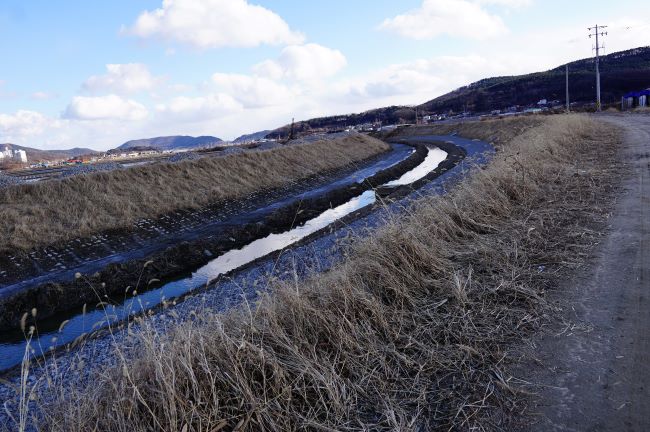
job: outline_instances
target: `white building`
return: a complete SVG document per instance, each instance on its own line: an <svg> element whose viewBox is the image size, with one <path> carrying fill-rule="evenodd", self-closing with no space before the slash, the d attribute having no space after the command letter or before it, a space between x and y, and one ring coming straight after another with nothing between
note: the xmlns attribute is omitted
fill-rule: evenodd
<svg viewBox="0 0 650 432"><path fill-rule="evenodd" d="M7 146L3 152L0 152L0 160L9 159L13 159L22 163L27 163L28 160L26 152L23 150L15 150L15 151L11 149Z"/></svg>

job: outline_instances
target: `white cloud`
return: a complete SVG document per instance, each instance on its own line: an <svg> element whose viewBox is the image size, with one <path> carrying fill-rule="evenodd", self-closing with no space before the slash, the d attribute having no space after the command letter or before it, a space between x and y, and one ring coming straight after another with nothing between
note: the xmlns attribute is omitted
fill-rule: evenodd
<svg viewBox="0 0 650 432"><path fill-rule="evenodd" d="M287 101L292 97L293 91L289 88L268 78L238 74L229 74L217 73L212 76L213 82L222 90L243 105L244 108L255 108L278 105Z"/></svg>
<svg viewBox="0 0 650 432"><path fill-rule="evenodd" d="M130 99L124 99L117 95L111 94L111 95L95 97L86 97L80 96L74 97L72 101L68 106L64 114L65 118L81 120L105 120L109 119L130 120L144 120L148 115L148 111L142 104Z"/></svg>
<svg viewBox="0 0 650 432"><path fill-rule="evenodd" d="M0 114L0 141L20 141L25 138L41 134L47 130L53 128L60 128L62 123L61 121L49 118L38 112L27 110L19 110L14 114Z"/></svg>
<svg viewBox="0 0 650 432"><path fill-rule="evenodd" d="M477 3L469 0L423 0L421 7L385 20L380 24L380 29L391 31L405 37L420 40L432 39L444 34L474 39L486 39L507 33L507 29L501 18L488 12ZM503 0L493 0L492 2L504 3ZM512 4L513 0L505 1Z"/></svg>
<svg viewBox="0 0 650 432"><path fill-rule="evenodd" d="M93 92L98 91L107 91L122 94L128 94L140 91L153 89L158 82L162 81L162 78L155 77L151 74L146 65L138 63L131 63L127 64L106 64L107 73L103 75L91 76L83 83L82 88L87 91Z"/></svg>
<svg viewBox="0 0 650 432"><path fill-rule="evenodd" d="M287 23L277 14L261 6L249 4L247 0L163 0L162 8L142 12L132 27L127 31L142 38L159 38L191 45L203 49L225 47L253 47L265 44L277 45L301 43L304 38L301 34L292 31Z"/></svg>
<svg viewBox="0 0 650 432"><path fill-rule="evenodd" d="M218 118L235 112L239 112L243 110L242 105L229 95L220 93L197 97L189 97L183 96L172 98L169 102L157 105L156 110L161 116L172 121L187 122L198 122L211 119L214 120Z"/></svg>
<svg viewBox="0 0 650 432"><path fill-rule="evenodd" d="M274 79L280 79L285 78L306 81L319 79L329 77L334 75L347 65L347 61L344 55L338 50L332 49L313 43L302 45L293 45L284 48L276 60L267 60L255 66L254 71L259 74L270 77Z"/></svg>
<svg viewBox="0 0 650 432"><path fill-rule="evenodd" d="M324 99L342 105L348 104L361 109L397 104L411 104L420 103L484 77L507 74L520 70L520 66L514 61L502 57L495 61L487 56L475 54L463 56L441 56L388 66L351 79L342 80L333 84Z"/></svg>

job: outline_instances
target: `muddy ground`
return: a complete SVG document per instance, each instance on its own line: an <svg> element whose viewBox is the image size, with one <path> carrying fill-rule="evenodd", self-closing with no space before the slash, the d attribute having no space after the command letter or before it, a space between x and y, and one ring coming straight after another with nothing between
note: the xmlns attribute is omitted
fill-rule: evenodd
<svg viewBox="0 0 650 432"><path fill-rule="evenodd" d="M562 310L562 319L534 341L534 360L521 373L534 393L531 424L524 425L520 430L549 431L650 431L650 115L603 115L595 118L624 128L623 161L629 174L622 179L622 193L614 205L606 235L598 247L592 260L554 293L554 301Z"/></svg>

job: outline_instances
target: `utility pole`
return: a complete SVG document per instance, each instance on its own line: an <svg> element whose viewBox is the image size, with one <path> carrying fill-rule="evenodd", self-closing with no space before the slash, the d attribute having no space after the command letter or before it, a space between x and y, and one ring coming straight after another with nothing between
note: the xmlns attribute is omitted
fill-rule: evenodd
<svg viewBox="0 0 650 432"><path fill-rule="evenodd" d="M568 64L567 64L565 69L566 79L566 112L568 113L570 112L570 108L569 89L569 73Z"/></svg>
<svg viewBox="0 0 650 432"><path fill-rule="evenodd" d="M289 141L294 139L294 118L292 118L292 119L289 136L288 139Z"/></svg>
<svg viewBox="0 0 650 432"><path fill-rule="evenodd" d="M604 50L604 46L601 47L599 43L599 36L603 37L607 35L607 31L601 31L609 26L603 26L595 25L597 26L588 28L589 32L590 30L589 38L595 37L596 64L596 72L597 98L596 107L597 111L601 111L601 97L600 78L599 63L600 61L599 56L599 52L602 47Z"/></svg>

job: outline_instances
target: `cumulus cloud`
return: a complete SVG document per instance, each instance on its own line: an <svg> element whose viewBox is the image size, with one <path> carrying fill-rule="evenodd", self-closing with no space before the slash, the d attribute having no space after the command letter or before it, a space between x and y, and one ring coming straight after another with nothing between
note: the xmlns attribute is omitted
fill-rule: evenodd
<svg viewBox="0 0 650 432"><path fill-rule="evenodd" d="M14 141L21 140L25 137L39 135L49 128L57 128L61 126L61 122L55 119L49 118L38 112L27 110L19 110L14 114L0 114L0 141Z"/></svg>
<svg viewBox="0 0 650 432"><path fill-rule="evenodd" d="M138 63L131 63L127 64L106 64L107 73L103 75L90 76L82 85L83 89L90 92L101 91L107 91L122 94L128 94L153 89L162 79L152 75L145 64Z"/></svg>
<svg viewBox="0 0 650 432"><path fill-rule="evenodd" d="M204 96L196 97L190 97L182 96L173 98L166 103L156 105L156 110L162 117L184 122L197 122L209 119L216 119L222 116L242 111L243 109L242 105L229 95L221 93L217 93Z"/></svg>
<svg viewBox="0 0 650 432"><path fill-rule="evenodd" d="M203 49L225 47L253 47L265 44L276 45L301 43L304 37L300 34L291 30L288 24L277 14L261 6L251 4L246 0L164 0L161 8L142 12L128 32L143 38L160 38L171 41L176 41Z"/></svg>
<svg viewBox="0 0 650 432"><path fill-rule="evenodd" d="M245 108L257 108L277 105L288 101L292 96L293 90L277 82L267 78L240 74L231 74L217 73L212 76L213 82L223 91L228 94Z"/></svg>
<svg viewBox="0 0 650 432"><path fill-rule="evenodd" d="M310 80L315 80L332 76L334 75L347 65L346 57L338 50L329 48L313 43L302 45L292 45L284 48L277 59L273 60L267 60L255 66L254 71L260 75L267 76L276 80L285 78L305 81Z"/></svg>
<svg viewBox="0 0 650 432"><path fill-rule="evenodd" d="M73 98L72 102L68 106L64 114L65 118L81 120L108 120L112 119L127 120L142 120L148 116L148 112L144 105L130 99L124 99L116 95L112 94L107 96L91 97L78 96Z"/></svg>
<svg viewBox="0 0 650 432"><path fill-rule="evenodd" d="M347 103L369 108L373 106L420 103L473 81L489 76L501 75L518 70L519 66L514 62L510 62L505 59L494 61L490 57L474 54L463 56L441 56L404 63L390 65L355 78L343 80L334 84L327 98L342 104Z"/></svg>
<svg viewBox="0 0 650 432"><path fill-rule="evenodd" d="M394 32L402 36L419 40L432 39L444 34L474 39L486 39L507 33L507 29L501 18L485 10L479 3L469 0L423 0L421 7L385 20L380 24L380 29ZM494 2L504 3L504 1L510 3L517 2L514 0L490 0Z"/></svg>

